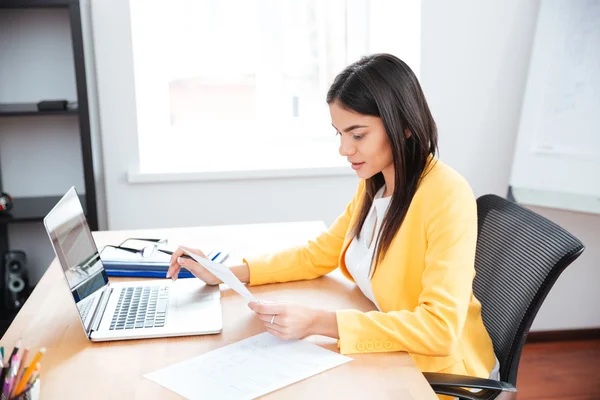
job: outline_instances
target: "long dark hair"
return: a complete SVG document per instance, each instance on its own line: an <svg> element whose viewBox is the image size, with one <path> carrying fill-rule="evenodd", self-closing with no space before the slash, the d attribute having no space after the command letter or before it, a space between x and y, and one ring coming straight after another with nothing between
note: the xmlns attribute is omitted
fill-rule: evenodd
<svg viewBox="0 0 600 400"><path fill-rule="evenodd" d="M437 128L418 80L408 65L393 55L387 54L375 54L364 58L348 66L336 77L327 94L327 104L337 102L340 106L361 114L375 116L381 118L391 146L394 166L395 184L390 205L382 222L374 260L380 261L384 257L395 235L398 231L406 215L423 173L430 155L434 158L437 151ZM380 172L366 180L366 190L356 222L352 229L352 235L358 238L377 191L385 184L383 174ZM406 135L407 129L410 135Z"/></svg>

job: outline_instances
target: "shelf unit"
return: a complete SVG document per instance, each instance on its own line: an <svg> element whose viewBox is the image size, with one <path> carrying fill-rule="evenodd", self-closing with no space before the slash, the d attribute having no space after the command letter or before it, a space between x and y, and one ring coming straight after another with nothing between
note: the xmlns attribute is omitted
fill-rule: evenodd
<svg viewBox="0 0 600 400"><path fill-rule="evenodd" d="M0 117L21 116L37 116L42 115L46 116L51 115L76 115L80 113L78 107L72 106L68 106L67 110L55 110L51 111L47 110L41 111L37 109L37 105L34 103L0 103Z"/></svg>
<svg viewBox="0 0 600 400"><path fill-rule="evenodd" d="M85 193L80 196L89 225L92 230L98 230L98 222L91 135L88 100L80 4L78 0L0 0L0 13L8 9L31 9L58 8L67 9L70 27L77 99L76 103L70 103L66 110L48 111L38 111L36 103L0 103L0 124L4 118L18 118L22 117L31 118L56 115L61 115L78 119L78 125L81 142L81 156L84 180ZM0 214L0 258L10 247L8 232L8 225L20 223L41 222L45 216L58 201L62 195L54 196L14 197L14 207L7 213ZM2 308L4 301L0 301L0 319L7 318ZM10 193L10 188L2 188L2 175L0 171L0 191L5 190ZM4 291L4 277L0 277L0 288ZM0 63L3 57L0 53Z"/></svg>
<svg viewBox="0 0 600 400"><path fill-rule="evenodd" d="M10 214L0 214L0 224L5 225L12 223L23 222L35 222L43 220L45 216L60 199L62 196L40 196L38 197L19 197L13 199L14 203L13 209L11 210ZM80 195L79 197L84 207L84 211L87 212L85 205L86 205L86 195Z"/></svg>

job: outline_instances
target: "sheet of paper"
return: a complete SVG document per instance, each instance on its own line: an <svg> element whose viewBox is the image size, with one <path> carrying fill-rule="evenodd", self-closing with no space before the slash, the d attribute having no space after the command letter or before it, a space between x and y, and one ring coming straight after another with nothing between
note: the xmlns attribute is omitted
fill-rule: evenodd
<svg viewBox="0 0 600 400"><path fill-rule="evenodd" d="M212 261L187 251L183 247L182 250L200 264L235 291L249 301L258 302L258 301L251 293L248 289L231 271L227 266Z"/></svg>
<svg viewBox="0 0 600 400"><path fill-rule="evenodd" d="M188 399L252 399L276 390L348 362L353 359L322 348L306 340L283 341L268 333L263 333L203 354L199 356L144 375L144 377Z"/></svg>

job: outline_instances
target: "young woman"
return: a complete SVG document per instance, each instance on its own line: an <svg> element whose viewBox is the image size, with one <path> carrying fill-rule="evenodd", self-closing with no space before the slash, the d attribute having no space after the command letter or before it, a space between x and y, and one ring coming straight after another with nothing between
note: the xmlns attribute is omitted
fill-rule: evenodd
<svg viewBox="0 0 600 400"><path fill-rule="evenodd" d="M337 76L327 94L332 124L340 138L339 153L346 158L361 179L354 197L328 231L304 246L261 257L245 259L243 264L230 268L239 279L252 285L317 278L339 267L347 278L355 282L367 298L372 301L379 311L340 310L333 312L292 304L248 304L270 333L282 339L302 338L314 334L338 338L341 353L405 351L409 353L422 371L444 372L496 378L498 367L491 340L482 322L481 307L472 290L477 229L476 203L470 186L459 174L436 158L437 130L418 80L406 64L392 55L376 53L349 66ZM192 260L180 257L183 251L179 250L173 254L167 276L176 279L179 269L183 266L209 285L220 284L218 279Z"/></svg>

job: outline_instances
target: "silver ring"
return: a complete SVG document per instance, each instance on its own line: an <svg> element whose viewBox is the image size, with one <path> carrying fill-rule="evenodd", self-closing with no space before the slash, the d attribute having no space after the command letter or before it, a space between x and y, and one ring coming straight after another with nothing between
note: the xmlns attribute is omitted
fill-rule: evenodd
<svg viewBox="0 0 600 400"><path fill-rule="evenodd" d="M274 325L274 323L275 315L273 315L270 321L270 324L273 325Z"/></svg>

